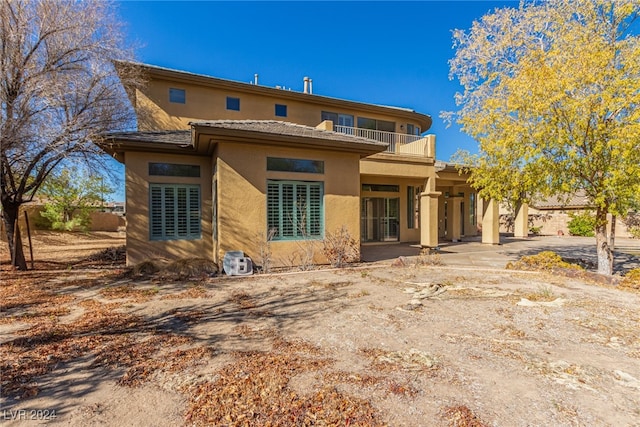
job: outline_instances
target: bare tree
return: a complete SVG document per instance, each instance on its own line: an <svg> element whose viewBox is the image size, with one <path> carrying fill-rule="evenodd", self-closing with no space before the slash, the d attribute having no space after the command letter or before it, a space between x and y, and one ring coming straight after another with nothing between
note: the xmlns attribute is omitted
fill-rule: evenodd
<svg viewBox="0 0 640 427"><path fill-rule="evenodd" d="M100 135L108 131L121 130L131 127L133 115L123 84L136 86L137 82L134 72L126 69L120 61L129 61L133 55L125 49L120 27L110 3L101 1L54 1L40 0L26 1L0 0L0 162L2 219L4 223L13 265L19 269L27 269L17 227L20 207L23 203L31 201L46 178L61 162L84 162L90 167L95 167L105 160L104 154L98 147ZM117 73L115 67L116 60L120 65Z"/></svg>

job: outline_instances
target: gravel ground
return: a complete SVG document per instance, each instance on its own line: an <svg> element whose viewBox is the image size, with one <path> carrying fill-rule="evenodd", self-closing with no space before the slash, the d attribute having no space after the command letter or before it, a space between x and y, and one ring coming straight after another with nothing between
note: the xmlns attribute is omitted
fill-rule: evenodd
<svg viewBox="0 0 640 427"><path fill-rule="evenodd" d="M472 269L420 263L410 259L401 265L383 261L347 269L295 272L238 278L200 276L180 279L163 274L131 278L119 268L3 273L2 353L4 361L2 409L3 425L153 426L197 425L331 425L452 426L490 425L503 426L640 426L640 295L612 286L598 285L576 277L478 267Z"/></svg>

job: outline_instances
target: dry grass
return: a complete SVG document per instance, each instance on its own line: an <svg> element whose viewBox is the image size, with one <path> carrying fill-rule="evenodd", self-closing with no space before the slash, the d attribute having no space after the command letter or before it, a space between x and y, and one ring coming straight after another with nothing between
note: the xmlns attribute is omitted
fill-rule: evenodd
<svg viewBox="0 0 640 427"><path fill-rule="evenodd" d="M509 262L505 269L522 270L546 271L569 270L584 270L580 266L566 262L561 256L554 252L550 251L544 251L534 255L524 256L514 262Z"/></svg>
<svg viewBox="0 0 640 427"><path fill-rule="evenodd" d="M488 424L486 424L466 406L462 405L458 405L456 406L451 406L444 408L444 417L446 418L448 427L488 427Z"/></svg>
<svg viewBox="0 0 640 427"><path fill-rule="evenodd" d="M189 390L189 401L187 413L187 422L197 426L222 425L270 426L313 425L320 423L324 425L382 426L380 416L369 402L340 392L334 387L326 386L307 395L300 395L289 386L290 379L302 373L319 371L329 365L330 361L322 356L319 349L303 341L288 341L275 337L273 341L273 350L264 352L244 352L236 354L233 362L218 372L217 380L213 382L203 382Z"/></svg>
<svg viewBox="0 0 640 427"><path fill-rule="evenodd" d="M623 279L620 283L620 286L624 288L633 290L640 291L640 268L636 268L627 272Z"/></svg>
<svg viewBox="0 0 640 427"><path fill-rule="evenodd" d="M549 286L540 286L536 292L526 294L525 298L531 301L538 302L548 302L553 301L558 298L554 293L552 288Z"/></svg>
<svg viewBox="0 0 640 427"><path fill-rule="evenodd" d="M134 302L145 302L151 299L159 292L159 288L140 288L133 284L129 284L113 287L107 287L101 290L100 289L100 294L107 299L128 299Z"/></svg>

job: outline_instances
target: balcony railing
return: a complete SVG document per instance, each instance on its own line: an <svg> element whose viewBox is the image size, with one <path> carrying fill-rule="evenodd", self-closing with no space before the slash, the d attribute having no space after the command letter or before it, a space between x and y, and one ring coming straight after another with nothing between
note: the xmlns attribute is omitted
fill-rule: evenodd
<svg viewBox="0 0 640 427"><path fill-rule="evenodd" d="M335 132L361 137L389 144L386 152L423 156L427 155L426 148L426 138L418 135L403 134L391 132L352 127L347 126L335 125L334 128ZM425 143L415 143L423 139Z"/></svg>

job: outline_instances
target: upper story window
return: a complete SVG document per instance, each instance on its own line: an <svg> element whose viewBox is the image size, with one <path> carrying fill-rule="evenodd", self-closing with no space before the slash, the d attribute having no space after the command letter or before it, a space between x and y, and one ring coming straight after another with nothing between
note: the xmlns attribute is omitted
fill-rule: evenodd
<svg viewBox="0 0 640 427"><path fill-rule="evenodd" d="M239 98L231 97L227 97L226 100L226 109L229 110L240 111L240 100Z"/></svg>
<svg viewBox="0 0 640 427"><path fill-rule="evenodd" d="M349 127L353 127L354 121L354 116L352 115L336 113L332 112L322 111L321 116L321 121L329 120L333 122L335 125Z"/></svg>
<svg viewBox="0 0 640 427"><path fill-rule="evenodd" d="M412 124L407 124L407 134L412 135L416 135L416 136L420 135L420 127Z"/></svg>
<svg viewBox="0 0 640 427"><path fill-rule="evenodd" d="M287 117L287 105L279 104L275 104L275 116L282 117Z"/></svg>
<svg viewBox="0 0 640 427"><path fill-rule="evenodd" d="M176 103L185 104L186 102L186 91L183 89L173 88L169 88L169 101L172 103Z"/></svg>
<svg viewBox="0 0 640 427"><path fill-rule="evenodd" d="M395 132L395 122L374 119L363 117L358 117L357 123L357 127L360 128L374 130L390 132Z"/></svg>

